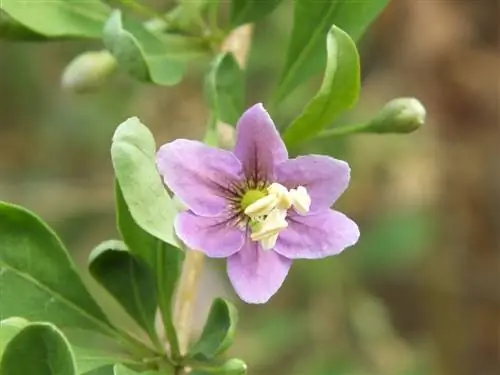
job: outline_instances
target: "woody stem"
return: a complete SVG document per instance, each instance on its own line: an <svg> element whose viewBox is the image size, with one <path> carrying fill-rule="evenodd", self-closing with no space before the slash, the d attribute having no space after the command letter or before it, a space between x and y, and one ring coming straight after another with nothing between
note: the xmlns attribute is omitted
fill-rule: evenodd
<svg viewBox="0 0 500 375"><path fill-rule="evenodd" d="M180 277L174 311L174 320L178 335L180 350L182 355L186 354L188 347L194 305L201 276L203 270L204 258L203 252L188 250L184 262L182 272ZM242 68L245 65L251 40L252 30L252 24L246 24L232 31L221 46L222 51L232 52ZM216 128L220 129L224 124L218 123Z"/></svg>

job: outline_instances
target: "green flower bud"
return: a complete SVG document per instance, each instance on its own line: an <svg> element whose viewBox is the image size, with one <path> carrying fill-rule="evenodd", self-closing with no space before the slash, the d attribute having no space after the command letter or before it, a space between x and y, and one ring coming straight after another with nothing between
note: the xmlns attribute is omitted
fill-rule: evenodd
<svg viewBox="0 0 500 375"><path fill-rule="evenodd" d="M414 98L398 98L388 102L380 111L363 129L365 132L386 133L409 133L414 131L424 124L426 116L426 110L420 101Z"/></svg>
<svg viewBox="0 0 500 375"><path fill-rule="evenodd" d="M235 358L231 359L230 359L223 365L222 370L223 368L223 374L232 375L242 375L246 374L247 370L247 366L242 360Z"/></svg>
<svg viewBox="0 0 500 375"><path fill-rule="evenodd" d="M108 78L116 69L117 63L114 57L106 50L100 51L89 51L79 55L70 62L65 69L62 75L61 84L63 88L79 93L93 90L98 88L104 84Z"/></svg>

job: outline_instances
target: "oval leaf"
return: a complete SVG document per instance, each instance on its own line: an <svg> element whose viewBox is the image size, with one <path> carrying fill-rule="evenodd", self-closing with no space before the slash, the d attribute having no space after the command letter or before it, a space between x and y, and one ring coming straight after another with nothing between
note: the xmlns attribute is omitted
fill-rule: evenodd
<svg viewBox="0 0 500 375"><path fill-rule="evenodd" d="M294 22L285 64L274 99L278 101L283 99L301 83L314 74L321 70L325 55L323 44L324 39L330 28L334 24L346 32L355 40L359 38L367 27L387 4L389 0L350 1L340 0L324 1L310 0L295 0L294 5Z"/></svg>
<svg viewBox="0 0 500 375"><path fill-rule="evenodd" d="M205 86L208 102L217 119L225 123L235 125L242 113L244 109L245 94L244 89L244 75L234 57L231 53L225 53L217 56L213 62L212 67L207 76Z"/></svg>
<svg viewBox="0 0 500 375"><path fill-rule="evenodd" d="M86 372L82 373L82 375L114 375L113 366L105 366Z"/></svg>
<svg viewBox="0 0 500 375"><path fill-rule="evenodd" d="M225 363L218 366L209 366L211 367L206 366L202 368L195 368L189 375L211 375L209 374L218 375L242 375L246 374L247 370L247 366L242 360L234 358L227 361Z"/></svg>
<svg viewBox="0 0 500 375"><path fill-rule="evenodd" d="M13 318L8 318L0 321L0 359L8 343L19 331L29 323L28 321L22 318L12 317Z"/></svg>
<svg viewBox="0 0 500 375"><path fill-rule="evenodd" d="M137 118L133 117L119 125L114 135L111 150L112 161L116 176L127 207L134 222L145 231L157 238L177 247L177 241L174 234L173 223L176 212L175 206L173 201L166 191L156 167L156 146L153 136L147 127L142 124Z"/></svg>
<svg viewBox="0 0 500 375"><path fill-rule="evenodd" d="M232 344L237 322L237 310L231 303L221 298L218 298L213 301L208 318L200 338L190 351L190 357L202 360L211 359L224 352Z"/></svg>
<svg viewBox="0 0 500 375"><path fill-rule="evenodd" d="M357 100L360 88L360 77L359 58L356 47L350 36L334 25L327 36L327 52L328 56L325 73L321 87L318 93L307 105L302 113L286 130L283 136L284 140L288 147L292 147L305 140L312 138L321 130L329 125L344 111L351 107Z"/></svg>
<svg viewBox="0 0 500 375"><path fill-rule="evenodd" d="M104 3L98 0L89 0L85 1L73 0L43 1L34 1L2 0L1 8L11 17L23 25L36 34L50 38L65 37L99 38L101 34L104 23L108 17L111 9Z"/></svg>
<svg viewBox="0 0 500 375"><path fill-rule="evenodd" d="M0 311L0 318L15 316L21 316L31 320L50 321L62 327L76 327L109 333L112 329L102 311L89 294L76 271L75 267L62 244L55 234L38 218L28 211L20 207L0 202L0 294L2 298L2 307Z"/></svg>
<svg viewBox="0 0 500 375"><path fill-rule="evenodd" d="M9 16L7 13L0 9L0 39L14 40L19 41L45 41L49 39L31 30L15 20Z"/></svg>
<svg viewBox="0 0 500 375"><path fill-rule="evenodd" d="M233 28L243 24L248 23L252 23L256 21L270 13L280 4L282 0L268 0L264 1L260 0L232 0L231 4L230 15L230 22Z"/></svg>
<svg viewBox="0 0 500 375"><path fill-rule="evenodd" d="M137 371L132 370L127 367L120 364L118 364L114 366L114 368L113 375L169 375L173 374L171 372L167 372L167 373L164 371L161 373L157 371L135 372Z"/></svg>
<svg viewBox="0 0 500 375"><path fill-rule="evenodd" d="M74 354L76 366L79 374L91 375L89 374L97 375L97 369L100 369L107 365L111 365L117 363L129 363L133 361L125 354L117 351L113 351L109 348L91 349L73 345L71 345ZM0 358L8 342L18 333L18 332L30 323L30 322L22 318L13 317L0 321ZM95 342L91 341L88 346L95 347ZM108 373L112 375L112 369L111 367ZM95 369L96 374L92 373ZM69 339L71 337L65 336Z"/></svg>
<svg viewBox="0 0 500 375"><path fill-rule="evenodd" d="M67 341L63 335L54 325L46 323L33 323L22 329L8 344L2 357L0 364L0 375L25 375L29 374L44 375L76 375L76 370L73 355Z"/></svg>
<svg viewBox="0 0 500 375"><path fill-rule="evenodd" d="M155 317L157 305L157 299L154 275L149 268L142 260L133 256L128 250L123 242L111 240L103 243L98 246L92 251L89 261L89 270L91 274L121 305L127 312L149 335L154 342L158 342L155 326Z"/></svg>
<svg viewBox="0 0 500 375"><path fill-rule="evenodd" d="M156 284L158 299L162 315L162 319L171 348L172 354L179 355L179 345L175 329L173 325L172 308L172 302L175 289L181 271L184 254L181 250L153 236L144 230L136 223L126 202L118 182L115 187L116 201L117 222L119 230L130 251L140 257L147 263L154 274Z"/></svg>
<svg viewBox="0 0 500 375"><path fill-rule="evenodd" d="M115 57L120 67L133 77L141 81L154 83L162 85L175 85L182 79L187 61L206 54L207 48L197 39L176 35L168 35L160 34L146 28L141 24L128 19L123 19L120 11L116 10L111 15L105 25L103 33L103 40L106 47Z"/></svg>

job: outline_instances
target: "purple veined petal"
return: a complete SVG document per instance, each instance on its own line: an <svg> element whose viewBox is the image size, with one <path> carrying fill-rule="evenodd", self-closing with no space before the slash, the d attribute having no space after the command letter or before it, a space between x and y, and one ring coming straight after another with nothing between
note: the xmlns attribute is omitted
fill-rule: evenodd
<svg viewBox="0 0 500 375"><path fill-rule="evenodd" d="M288 160L276 167L275 172L277 182L283 185L289 189L299 186L304 186L311 198L311 202L310 213L328 208L337 200L347 187L350 179L350 167L346 162L322 155L307 155Z"/></svg>
<svg viewBox="0 0 500 375"><path fill-rule="evenodd" d="M267 302L279 289L283 283L291 266L292 261L271 250L267 251L262 250L258 243L248 239L239 252L229 257L227 263L227 271L231 282L236 292L244 302L257 304Z"/></svg>
<svg viewBox="0 0 500 375"><path fill-rule="evenodd" d="M274 251L290 259L316 259L338 254L348 247L353 245L358 241L360 233L357 224L352 220L342 213L330 209L305 216L301 216L297 214L293 214L288 217L289 226L280 233Z"/></svg>
<svg viewBox="0 0 500 375"><path fill-rule="evenodd" d="M180 201L196 214L206 216L217 216L228 209L228 197L232 195L231 188L241 183L244 177L241 163L232 152L210 147L198 141L179 139L161 146L157 154L157 167L164 180L165 184L176 194Z"/></svg>
<svg viewBox="0 0 500 375"><path fill-rule="evenodd" d="M238 122L236 132L236 143L234 153L242 163L247 177L249 179L257 181L270 180L273 176L274 166L288 159L288 154L285 146L272 120L262 104L259 103L248 109L241 117Z"/></svg>
<svg viewBox="0 0 500 375"><path fill-rule="evenodd" d="M237 252L242 248L245 240L246 232L236 227L231 218L222 216L218 217L204 217L195 215L192 211L185 211L177 215L174 223L177 236L191 249L198 250L204 253L209 257L215 258L228 257Z"/></svg>

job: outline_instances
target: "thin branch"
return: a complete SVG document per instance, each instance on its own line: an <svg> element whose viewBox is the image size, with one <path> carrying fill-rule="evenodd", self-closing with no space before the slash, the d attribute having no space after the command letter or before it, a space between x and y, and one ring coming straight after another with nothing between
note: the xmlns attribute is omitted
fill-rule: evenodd
<svg viewBox="0 0 500 375"><path fill-rule="evenodd" d="M187 250L182 272L179 283L177 294L174 317L178 335L181 354L185 354L188 348L189 339L194 305L196 299L199 283L203 269L204 257L203 253L197 251ZM251 41L252 29L252 25L248 24L233 30L220 48L224 51L232 52L241 67L245 66ZM218 128L224 125L218 124Z"/></svg>

